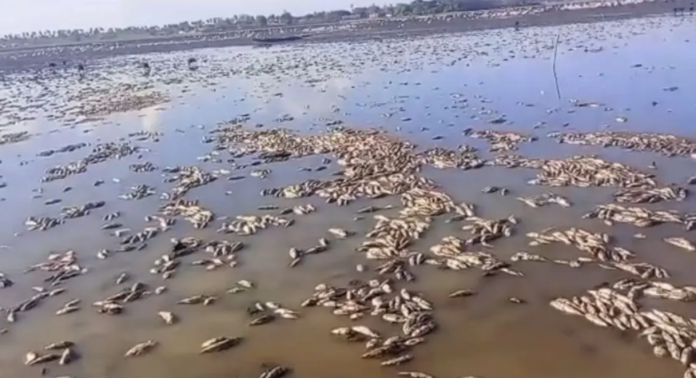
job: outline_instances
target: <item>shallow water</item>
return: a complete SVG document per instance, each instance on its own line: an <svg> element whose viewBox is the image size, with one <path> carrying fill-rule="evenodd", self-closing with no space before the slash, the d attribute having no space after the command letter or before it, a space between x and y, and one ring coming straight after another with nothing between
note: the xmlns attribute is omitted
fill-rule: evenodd
<svg viewBox="0 0 696 378"><path fill-rule="evenodd" d="M313 202L318 212L296 217L296 225L245 237L217 234L219 221L200 231L184 220L150 242L145 250L96 259L98 249L118 247L118 240L101 230L101 215L118 210L124 213L119 222L136 231L145 226L144 216L154 214L162 202L155 196L129 202L116 197L142 182L168 192L160 172L132 173L127 164L147 160L160 167L197 164L209 171L232 166L195 160L210 152L211 145L201 143L216 123L249 113L249 124L279 125L307 133L323 131L327 122L338 120L355 127L378 127L416 142L420 147L474 145L488 158L486 142L461 136L465 128L523 131L539 136L539 141L518 146L521 156L554 157L594 153L604 158L643 168L655 160L659 182L683 182L695 172L693 160L594 147L559 145L544 136L557 130L602 130L650 131L696 136L691 126L696 92L693 40L696 34L692 18L654 18L613 23L494 31L367 44L336 44L257 49L201 50L198 71L185 71L186 84L166 84L190 53L126 57L96 64L84 81L70 80L66 91L96 83L106 88L127 81L166 92L173 101L130 113L113 114L98 122L69 123L45 121L39 113L34 120L5 127L6 131L30 131L30 140L0 146L2 175L0 233L2 271L17 284L0 291L0 306L8 307L32 295L31 287L43 285L43 273L21 274L28 265L42 261L49 252L73 249L90 272L64 284L69 292L43 302L40 308L20 315L17 324L1 324L10 331L0 336L2 377L38 376L39 368L22 366L23 353L62 339L76 341L82 359L68 366L48 365L48 376L101 377L239 377L259 375L261 362L290 365L299 377L393 376L397 371L359 357L363 346L334 340L329 331L350 321L330 315L328 309L303 309L298 321L280 320L263 327L247 327L246 307L256 301L275 301L295 310L319 282L344 284L352 278L371 278L370 273L356 274L353 267L364 258L353 251L375 220L352 221L356 210L368 204L362 199L345 208L323 203L319 198L292 200L258 196L260 190L329 176L338 166L333 162L325 172L297 172L298 166L320 166L320 155L267 166L273 172L265 179L224 180L191 190L186 198L197 199L218 216L253 214L259 205L273 203L281 207ZM418 268L418 282L408 285L434 301L440 330L415 352L415 360L402 370L425 371L437 377L479 376L500 378L613 376L643 378L681 375L679 363L654 357L644 342L559 313L546 304L555 296L577 294L602 282L617 279L621 274L589 266L578 269L528 262L520 265L525 277L482 278L478 273ZM503 259L522 249L566 259L579 253L566 246L527 247L525 233L553 226L572 226L612 233L621 245L635 252L641 259L668 269L678 284L694 284L690 272L696 257L662 244L660 237L682 235L682 227L667 225L648 230L649 239L637 241L630 236L639 231L631 225L604 226L600 221L580 219L592 206L612 201L608 188L549 188L526 185L534 170L488 167L471 171L423 169L424 176L435 179L454 200L475 203L481 217L492 219L515 215L522 220L515 237L496 241L492 252ZM161 278L148 274L154 260L169 250L169 237L243 241L248 246L239 253L240 267L207 272L201 267L186 267L167 283L168 293L135 302L120 316L99 315L86 305L118 291L111 283L122 270L152 286L162 285ZM149 151L89 166L87 172L49 183L39 183L45 169L85 157L91 147L45 157L34 156L39 151L81 141L89 143L117 140L139 130L164 133L158 139L135 142ZM106 207L46 231L26 232L22 223L27 216L56 216L62 206L105 200ZM292 270L287 268L287 249L312 246L331 227L342 227L359 233ZM532 210L513 198L551 191L569 197L576 205L568 210L551 206ZM221 354L198 356L198 343L218 335L246 337L242 345ZM440 220L413 248L425 252L445 235L464 235L456 226ZM146 357L125 360L122 355L133 344L149 339L160 341L159 347ZM174 305L179 298L202 293L221 296L216 304L208 307ZM83 310L64 316L52 315L69 298L83 298ZM235 295L223 294L241 278L255 281L259 289ZM450 290L474 287L480 294L458 302L446 298ZM149 77L124 69L143 59L152 62L155 72ZM175 326L162 325L155 312L167 309L175 312L182 320ZM649 206L694 211L694 199ZM553 73L553 47L557 34L560 41L556 63L561 99L557 97ZM693 305L666 303L660 307L694 317ZM489 184L511 189L510 197L480 193ZM370 318L360 322L389 334L391 327ZM5 90L32 98L36 93L6 84ZM571 106L570 99L604 104L596 108ZM59 89L67 80L48 77L43 85ZM529 302L516 306L506 300L513 295ZM398 204L398 197L379 200L379 204ZM43 205L48 198L61 198L61 204ZM501 116L509 121L496 125L489 122ZM250 167L231 174L249 175ZM43 188L42 197L36 198L35 188ZM285 114L293 120L276 122ZM27 101L18 95L11 102Z"/></svg>

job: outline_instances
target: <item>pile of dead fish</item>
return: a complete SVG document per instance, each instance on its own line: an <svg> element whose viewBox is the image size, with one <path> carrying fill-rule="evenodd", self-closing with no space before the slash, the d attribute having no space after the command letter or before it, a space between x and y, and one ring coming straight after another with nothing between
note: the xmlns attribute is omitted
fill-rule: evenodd
<svg viewBox="0 0 696 378"><path fill-rule="evenodd" d="M583 218L598 219L602 220L608 225L612 225L616 222L621 223L629 223L639 227L649 227L664 223L675 223L684 224L687 230L693 228L695 223L690 217L686 217L675 211L654 210L638 207L626 207L614 204L598 205L594 210L584 215Z"/></svg>
<svg viewBox="0 0 696 378"><path fill-rule="evenodd" d="M88 215L91 210L100 208L105 205L105 201L98 201L96 202L89 202L83 205L79 206L63 207L60 216L55 218L53 217L38 217L30 216L25 221L25 225L29 231L38 230L44 231L64 223L68 219L79 218Z"/></svg>
<svg viewBox="0 0 696 378"><path fill-rule="evenodd" d="M591 257L601 261L609 261L620 262L631 258L635 255L626 249L612 245L610 236L602 233L593 233L582 229L574 228L570 228L566 230L557 230L552 228L539 232L531 232L526 235L533 240L529 244L535 246L544 245L557 242L573 246L582 251L589 253Z"/></svg>
<svg viewBox="0 0 696 378"><path fill-rule="evenodd" d="M165 182L176 184L169 193L168 199L177 199L183 196L190 190L196 187L203 186L216 180L218 177L196 166L185 166L181 167L166 168L163 172L174 175L167 178Z"/></svg>
<svg viewBox="0 0 696 378"><path fill-rule="evenodd" d="M419 157L413 153L414 146L377 131L353 130L338 127L326 134L311 136L302 136L285 129L247 131L239 126L227 125L213 132L217 135L219 147L239 153L238 144L243 144L245 148L244 153L259 152L267 155L272 154L285 157L290 156L297 157L310 155L332 153L338 157L337 163L345 168L338 179L325 181L312 180L282 188L266 189L261 194L289 198L298 198L316 194L338 205L346 205L359 197L374 198L403 193L414 188L428 189L435 186L432 182L415 174L424 162L430 161L427 154Z"/></svg>
<svg viewBox="0 0 696 378"><path fill-rule="evenodd" d="M681 201L685 199L688 195L688 190L678 187L668 186L670 187L656 188L637 188L621 189L614 194L614 197L617 202L624 203L653 203L672 200Z"/></svg>
<svg viewBox="0 0 696 378"><path fill-rule="evenodd" d="M43 280L50 286L58 286L68 280L86 273L87 269L81 266L78 262L77 257L74 251L69 251L62 253L56 253L50 254L45 261L31 266L24 272L43 271L51 274ZM6 309L8 323L14 323L17 319L17 314L26 312L38 306L44 299L62 294L67 289L60 287L51 290L43 287L38 286L33 289L38 293L30 298Z"/></svg>
<svg viewBox="0 0 696 378"><path fill-rule="evenodd" d="M401 202L404 208L400 213L402 217L421 216L427 217L440 215L454 211L461 213L465 212L461 207L457 206L453 200L446 194L442 192L434 190L428 190L419 188L415 188L406 192L401 195Z"/></svg>
<svg viewBox="0 0 696 378"><path fill-rule="evenodd" d="M588 253L591 257L580 257L574 260L552 260L556 263L567 265L573 268L579 268L585 263L600 261L599 267L611 270L619 270L639 277L643 279L658 278L668 278L669 274L665 269L645 262L634 261L635 255L629 250L614 245L609 235L602 233L593 233L582 229L572 228L563 231L550 228L539 233L531 232L526 235L533 240L529 244L533 247L558 242L573 246L578 249ZM522 255L515 257L524 260L544 261L537 258L529 259Z"/></svg>
<svg viewBox="0 0 696 378"><path fill-rule="evenodd" d="M660 153L669 156L690 156L696 152L696 144L692 141L672 135L666 134L644 133L611 132L605 131L604 132L584 133L552 133L547 136L555 139L560 143L588 145L596 145L604 147L614 146L633 151L647 151Z"/></svg>
<svg viewBox="0 0 696 378"><path fill-rule="evenodd" d="M515 276L524 276L521 272L511 269L509 264L498 259L492 254L484 252L465 251L468 245L466 241L453 236L448 236L442 239L441 243L435 245L430 248L430 252L438 258L434 259L427 259L425 262L430 265L440 266L452 270L458 271L473 268L477 268L483 271L485 275L493 275L500 272Z"/></svg>
<svg viewBox="0 0 696 378"><path fill-rule="evenodd" d="M529 136L514 132L504 132L492 130L484 130L480 131L469 131L466 135L472 138L486 139L489 143L491 152L501 152L517 150L519 144L535 141L537 138L533 136Z"/></svg>
<svg viewBox="0 0 696 378"><path fill-rule="evenodd" d="M43 349L46 353L40 353L32 351L26 353L24 363L29 366L46 363L53 361L58 361L59 365L68 365L78 357L74 350L75 344L70 341L60 341L60 342L48 344ZM55 351L62 351L61 353L52 353Z"/></svg>
<svg viewBox="0 0 696 378"><path fill-rule="evenodd" d="M63 179L69 176L86 172L88 166L82 161L78 161L76 162L72 162L64 166L57 166L49 168L45 171L45 174L42 178L41 182L49 182L57 180Z"/></svg>
<svg viewBox="0 0 696 378"><path fill-rule="evenodd" d="M25 225L28 231L39 230L44 231L57 226L64 223L64 219L60 218L48 217L41 217L29 216L25 221Z"/></svg>
<svg viewBox="0 0 696 378"><path fill-rule="evenodd" d="M468 146L464 146L456 151L449 150L441 148L436 148L425 151L419 154L423 164L427 164L439 169L454 168L464 170L475 169L483 167L485 162L477 157L474 149Z"/></svg>
<svg viewBox="0 0 696 378"><path fill-rule="evenodd" d="M400 194L415 188L427 189L435 187L432 181L414 174L406 175L399 173L385 175L379 175L375 178L365 179L338 180L329 182L322 189L318 190L316 194L326 199L327 202L345 205L358 198L365 198L374 199L392 195Z"/></svg>
<svg viewBox="0 0 696 378"><path fill-rule="evenodd" d="M476 245L478 244L490 247L489 242L504 237L510 237L513 233L513 228L519 221L513 216L509 216L508 218L492 220L489 220L477 217L469 217L465 220L471 223L462 227L462 230L470 232L473 236L465 241L467 245Z"/></svg>
<svg viewBox="0 0 696 378"><path fill-rule="evenodd" d="M687 369L683 377L690 378L696 377L696 319L689 319L676 314L655 309L649 310L641 310L640 306L633 297L622 294L618 291L610 288L603 288L596 290L589 290L587 295L569 298L558 298L551 301L550 305L563 313L583 317L597 326L616 329L622 332L640 332L640 336L646 340L655 355L659 357L669 357L682 363Z"/></svg>
<svg viewBox="0 0 696 378"><path fill-rule="evenodd" d="M294 224L294 220L286 218L269 215L264 215L260 216L254 215L240 215L231 221L223 223L218 231L226 233L235 233L239 235L252 235L270 226L283 227L289 227Z"/></svg>
<svg viewBox="0 0 696 378"><path fill-rule="evenodd" d="M664 299L683 302L691 302L696 301L696 287L690 286L677 287L667 282L655 282L649 281L647 282L638 280L624 279L614 284L614 289L628 290L628 297L637 298L641 296Z"/></svg>
<svg viewBox="0 0 696 378"><path fill-rule="evenodd" d="M357 325L337 328L331 331L333 335L352 342L365 342L366 350L362 357L368 359L381 359L381 366L397 366L411 361L414 357L409 353L413 347L424 342L424 337L435 331L437 327L432 315L433 305L419 294L403 289L397 291L389 281L372 280L367 283L355 281L348 287L333 287L321 284L316 287L313 296L303 302L302 307L311 307L318 306L330 308L335 315L343 316L355 321L367 315L380 318L387 323L400 325L401 330L400 334L389 337L363 325Z"/></svg>
<svg viewBox="0 0 696 378"><path fill-rule="evenodd" d="M619 163L611 163L592 156L575 156L570 158L555 160L548 160L541 167L542 172L538 174L536 179L528 182L533 185L558 186L571 186L586 187L597 186L604 187L609 186L613 187L636 188L655 187L656 183L651 176Z"/></svg>
<svg viewBox="0 0 696 378"><path fill-rule="evenodd" d="M200 206L197 200L176 199L178 200L170 201L161 207L161 211L164 215L171 216L182 216L194 226L194 228L201 229L207 227L209 223L214 220L214 216L213 212Z"/></svg>
<svg viewBox="0 0 696 378"><path fill-rule="evenodd" d="M150 162L146 162L142 163L134 163L129 165L129 169L132 171L137 173L150 172L157 170L156 166Z"/></svg>
<svg viewBox="0 0 696 378"><path fill-rule="evenodd" d="M365 253L367 258L373 260L387 260L402 257L407 253L406 248L421 236L430 226L430 218L412 217L389 218L382 215L374 215L377 222L371 231L366 235L367 240L363 242L358 250Z"/></svg>
<svg viewBox="0 0 696 378"><path fill-rule="evenodd" d="M119 159L139 152L140 148L129 143L125 142L121 143L111 142L96 144L89 155L83 159L72 162L64 166L58 166L47 169L41 182L48 182L63 179L69 176L86 172L88 165L101 163L110 159Z"/></svg>
<svg viewBox="0 0 696 378"><path fill-rule="evenodd" d="M155 194L156 192L154 188L150 186L143 184L132 186L128 192L121 195L119 197L126 200L137 200L145 198Z"/></svg>
<svg viewBox="0 0 696 378"><path fill-rule="evenodd" d="M55 154L60 153L72 152L78 150L87 146L87 144L83 142L79 143L69 144L59 148L55 149L51 149L40 151L36 156L46 157L51 156Z"/></svg>
<svg viewBox="0 0 696 378"><path fill-rule="evenodd" d="M544 194L532 197L519 197L516 199L527 205L527 206L535 208L544 206L548 204L554 203L559 205L563 207L571 207L571 202L567 199L559 195L551 193Z"/></svg>
<svg viewBox="0 0 696 378"><path fill-rule="evenodd" d="M76 114L86 117L103 117L114 113L134 111L145 109L167 102L169 98L164 92L154 91L139 93L130 91L125 92L116 92L116 96L112 92L110 96L104 96L98 101L88 102L90 101L79 101L80 106Z"/></svg>
<svg viewBox="0 0 696 378"><path fill-rule="evenodd" d="M0 145L2 145L21 142L29 139L31 135L26 131L19 132L5 133L0 136Z"/></svg>
<svg viewBox="0 0 696 378"><path fill-rule="evenodd" d="M499 154L494 158L486 161L486 165L493 166L498 166L512 169L513 168L520 168L541 169L549 161L545 159L529 158L514 154Z"/></svg>

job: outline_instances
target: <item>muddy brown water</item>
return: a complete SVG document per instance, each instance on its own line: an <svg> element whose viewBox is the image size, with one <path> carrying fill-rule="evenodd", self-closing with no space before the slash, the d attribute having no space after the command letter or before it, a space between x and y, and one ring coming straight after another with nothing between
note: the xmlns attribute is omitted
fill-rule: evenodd
<svg viewBox="0 0 696 378"><path fill-rule="evenodd" d="M685 51L694 30L686 20L663 19L601 25L602 34L586 25L524 31L539 45L548 44L544 36L562 32L579 45L605 46L605 51L597 54L563 50L564 101L557 101L548 70L548 47L537 57L512 59L491 44L468 35L392 43L392 49L419 51L412 60L380 57L378 46L360 46L348 56L346 45L327 45L308 52L294 49L208 51L215 59L266 67L268 74L224 79L213 89L201 85L182 95L172 90L175 100L165 106L109 117L103 124L89 123L67 126L39 120L12 125L6 131L27 130L34 134L28 141L0 146L2 175L0 231L0 269L17 283L0 291L0 307L11 306L33 294L31 287L43 285L44 273L21 274L26 266L42 261L48 253L72 249L89 272L64 284L68 292L44 301L39 308L19 315L16 324L0 324L9 331L0 337L0 377L39 377L41 368L22 365L24 353L60 339L74 341L82 358L68 366L47 365L47 376L100 377L255 377L263 363L291 365L297 377L395 376L397 370L360 357L364 346L334 339L329 330L351 323L324 308L300 309L299 305L319 282L342 285L355 278L370 279L374 275L354 271L364 258L354 251L375 223L370 215L355 222L356 210L369 204L364 199L342 208L317 198L290 200L258 196L261 189L297 183L310 178L327 178L339 168L334 161L322 172L299 172L299 166L320 166L320 155L264 166L273 172L265 179L221 180L190 191L186 198L197 199L219 217L258 213L257 206L271 203L282 207L312 202L319 211L298 217L293 228L273 228L245 237L215 233L220 221L198 231L181 218L171 230L148 242L147 249L96 259L97 250L116 247L119 241L100 230L102 214L118 210L124 213L119 222L136 231L145 226L144 216L155 213L161 202L156 196L134 201L116 199L132 185L146 183L165 193L172 184L163 184L161 172L132 173L127 164L149 161L160 167L194 163L210 171L231 166L196 160L210 151L211 145L200 143L216 123L247 112L251 123L273 124L275 118L288 113L294 121L277 123L306 134L320 131L327 120L338 119L359 127L377 126L426 147L474 144L488 158L487 143L460 135L465 127L533 132L541 140L518 146L520 155L558 157L589 152L648 171L647 165L654 161L659 182L682 182L694 173L694 160L618 150L556 144L543 136L569 122L569 130L599 130L609 123L613 129L674 132L689 136L692 107L687 104L696 92L693 82L683 81L694 70ZM439 330L414 351L415 360L398 370L424 371L437 377L529 378L602 376L642 378L674 377L682 373L678 362L654 357L645 342L634 335L603 329L549 308L550 298L573 295L625 276L590 265L579 269L524 261L518 265L526 277L481 277L478 271L447 272L424 266L414 270L419 280L407 286L434 302ZM665 245L661 237L685 235L681 226L666 225L644 230L621 224L609 228L598 221L580 218L595 205L610 202L612 188L550 188L526 185L536 171L493 167L469 171L424 169L422 174L437 181L454 200L476 204L480 216L493 220L513 214L521 220L514 237L496 241L490 251L502 260L521 250L559 258L574 258L582 253L566 246L528 247L525 233L551 227L579 227L613 234L620 245L637 253L640 259L667 268L677 284L692 284L696 256ZM169 237L242 241L247 247L238 253L239 267L206 272L202 267L184 266L174 278L165 282L148 272L155 259L170 249ZM39 180L46 168L87 156L90 148L44 157L34 156L37 151L79 141L95 143L120 139L137 130L163 132L159 139L133 142L145 148L141 158L131 156L90 166L86 173L42 185ZM122 271L151 286L168 285L167 293L134 302L119 316L98 315L88 304L118 291L113 282ZM105 200L106 207L46 231L24 232L23 221L29 215L56 216L62 206ZM279 320L263 327L247 327L246 307L256 301L273 301L301 312L300 320ZM289 270L287 249L312 247L333 226L357 232L352 238L334 241L330 251L307 259L301 266ZM447 235L465 236L458 225L436 218L430 230L411 249L424 252ZM513 198L550 192L566 196L576 205L568 209L553 206L531 209ZM243 336L243 344L215 355L197 355L199 343L214 336ZM343 64L334 70L318 67L303 73L290 62L320 52ZM134 344L151 338L161 344L147 356L124 360L123 353ZM175 305L178 299L195 294L219 295L217 303L208 307ZM451 67L442 63L463 53L455 49L434 59L428 51L459 45L472 56ZM694 305L652 301L650 305L695 317ZM83 310L63 316L53 313L71 298L82 298ZM694 199L645 206L693 212ZM253 280L259 288L234 295L224 293L240 279ZM566 98L600 101L613 109L573 108ZM358 321L388 335L399 333L398 329L370 317ZM181 319L177 325L164 326L155 312L171 310ZM459 300L448 299L448 292L465 288L475 289L479 295ZM494 37L510 48L525 36L502 32ZM508 196L480 193L489 184L511 189ZM503 114L511 123L492 126L486 121ZM520 56L537 50L532 42L514 51ZM650 53L651 46L665 41L662 55ZM397 197L380 199L375 204L400 204ZM507 302L513 295L529 303L518 305ZM61 204L44 206L48 198L62 198ZM619 125L614 118L627 114L629 122ZM644 231L649 237L640 241L631 235ZM676 93L661 90L674 85L681 87ZM308 76L320 84L301 85ZM636 62L652 68L631 69ZM45 189L40 199L32 189ZM251 167L231 174L249 174ZM92 183L101 179L105 184L95 188Z"/></svg>

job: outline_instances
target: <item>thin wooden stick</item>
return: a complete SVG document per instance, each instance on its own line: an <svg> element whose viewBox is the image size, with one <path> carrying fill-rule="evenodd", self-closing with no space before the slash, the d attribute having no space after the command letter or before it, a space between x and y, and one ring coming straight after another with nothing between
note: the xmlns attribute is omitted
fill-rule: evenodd
<svg viewBox="0 0 696 378"><path fill-rule="evenodd" d="M556 68L557 57L557 53L560 36L560 32L556 37L555 41L554 52L552 70L553 68L553 72L557 94L559 101L561 98L561 94L558 79Z"/></svg>

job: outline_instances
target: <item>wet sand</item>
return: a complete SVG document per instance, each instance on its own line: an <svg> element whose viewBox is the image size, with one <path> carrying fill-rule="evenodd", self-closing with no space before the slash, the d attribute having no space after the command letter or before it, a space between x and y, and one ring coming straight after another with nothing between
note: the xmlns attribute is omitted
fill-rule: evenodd
<svg viewBox="0 0 696 378"><path fill-rule="evenodd" d="M560 314L547 305L554 297L576 295L599 284L628 276L590 264L578 269L525 261L514 266L526 275L483 277L478 270L449 271L427 266L414 267L417 281L401 285L433 301L438 330L413 352L415 360L399 368L381 367L377 361L360 359L363 343L346 343L331 336L330 329L352 323L324 308L299 308L318 283L345 286L350 279L372 279L375 272L355 273L355 264L377 265L355 251L375 222L370 216L354 222L357 210L371 204L396 206L380 214L396 216L401 206L397 195L376 200L360 199L343 208L314 197L294 200L259 196L260 190L330 177L342 168L333 161L324 172L298 172L299 167L319 167L323 156L315 156L235 170L227 152L219 151L222 163L200 160L214 146L202 142L219 122L249 114L248 126L287 127L306 135L322 132L326 124L339 119L356 128L376 127L426 148L454 148L462 142L479 148L481 158L494 158L485 141L461 135L466 128L514 131L538 135L539 141L519 144L519 155L552 158L591 153L644 170L654 160L658 182L683 184L694 172L692 159L586 146L560 145L545 136L548 132L612 130L667 132L692 137L689 100L694 94L689 38L694 39L692 20L661 18L601 24L568 26L390 41L388 48L375 44L332 44L303 48L199 50L199 70L189 72L182 63L191 53L114 58L80 82L72 76L44 76L38 85L18 75L7 80L4 89L13 92L10 103L32 102L38 87L74 89L98 85L137 95L141 86L163 92L172 100L134 112L106 114L100 122L64 122L59 116L63 105L37 107L33 120L7 124L5 132L29 131L30 139L2 145L3 215L0 219L1 271L16 284L0 290L0 307L8 308L35 294L31 287L44 286L47 272L22 273L27 266L43 261L49 253L75 250L80 264L90 271L65 283L66 293L45 300L35 309L18 315L17 323L0 322L9 331L1 336L0 368L6 377L40 376L41 366L23 366L24 353L63 339L75 342L81 358L70 365L46 364L47 376L100 377L253 377L262 373L261 363L292 366L294 376L316 377L395 376L398 370L423 371L437 377L585 377L593 375L640 378L678 376L684 371L677 361L657 358L635 334L596 327L580 318ZM514 215L521 220L513 237L495 241L488 251L503 261L522 250L553 258L575 258L580 252L569 246L528 247L526 233L552 227L576 227L613 234L618 244L635 252L639 259L668 269L673 284L694 284L690 272L696 256L666 245L662 237L689 235L679 225L663 225L643 230L622 223L611 227L582 216L596 205L610 202L614 188L552 188L525 184L537 174L534 170L490 167L466 171L425 167L420 175L434 180L457 202L475 203L479 217L495 219ZM210 184L192 189L185 198L198 199L218 217L260 213L256 207L271 203L283 208L312 202L318 211L296 217L291 228L271 228L250 236L217 233L221 219L200 231L182 218L169 230L148 241L148 248L97 259L97 250L118 248L118 240L100 228L102 215L121 210L119 222L135 231L145 226L144 217L156 213L163 201L155 196L129 201L116 198L138 183L154 186L158 194L170 191L161 171L134 174L127 165L148 161L163 167L192 164L207 170L228 169L247 178L231 182L222 177ZM239 267L209 271L189 264L203 253L183 258L184 265L170 281L148 273L155 259L171 250L170 238L241 241L247 246L238 253ZM94 144L121 139L145 148L138 153L88 166L87 172L41 184L45 169L86 157ZM150 286L168 285L167 292L128 304L125 314L114 316L99 314L88 305L120 290L113 281L122 272ZM26 231L23 222L27 216L57 216L61 207L103 200L106 206L45 231ZM332 226L357 232L352 238L332 241L331 249L290 270L287 249L311 247ZM273 301L300 312L300 320L280 319L262 327L248 327L247 307L257 301ZM460 224L446 224L443 217L435 217L431 229L409 249L425 253L447 235L465 236ZM514 198L550 192L569 197L575 206L531 209ZM199 343L219 335L245 337L243 344L219 354L198 355ZM557 100L550 67L555 34L563 34L558 63L563 100ZM124 360L122 356L133 344L150 339L161 343L150 355ZM202 293L220 296L212 306L180 306L178 299ZM658 300L659 308L694 318L693 304ZM694 198L637 206L692 211ZM39 151L81 141L90 145L76 151L36 157ZM391 336L399 328L368 316L358 322ZM83 299L82 310L61 317L53 313L71 298ZM258 288L235 295L224 293L242 278L254 282ZM160 67L147 77L129 67L146 58ZM460 300L448 298L448 292L465 288L476 290L478 295ZM174 311L181 322L165 326L155 312ZM484 185L510 188L510 196L480 193ZM578 108L567 101L574 98L606 104L597 108ZM264 180L248 175L259 167L272 170ZM163 133L144 140L128 134L138 131ZM82 101L104 101L104 94L91 94ZM233 161L239 166L253 161L248 155ZM58 205L43 205L50 197L63 199ZM496 125L489 121L503 116L511 121ZM509 297L523 298L527 304L511 304ZM644 241L631 237L638 231L648 234ZM223 75L222 66L235 71L231 78ZM45 114L54 114L56 121L45 121ZM182 82L169 82L178 74Z"/></svg>

